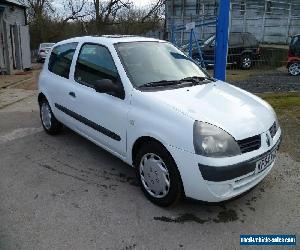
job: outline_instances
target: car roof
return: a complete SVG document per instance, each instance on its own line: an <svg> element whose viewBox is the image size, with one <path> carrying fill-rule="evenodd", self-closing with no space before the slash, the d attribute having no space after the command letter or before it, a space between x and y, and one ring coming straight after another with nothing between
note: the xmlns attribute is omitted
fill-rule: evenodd
<svg viewBox="0 0 300 250"><path fill-rule="evenodd" d="M65 40L62 41L57 43L58 45L61 44L76 42L95 43L100 43L107 46L119 43L130 42L145 41L149 41L162 42L164 41L152 38L143 37L139 36L123 35L103 35L101 36L89 36L77 37Z"/></svg>

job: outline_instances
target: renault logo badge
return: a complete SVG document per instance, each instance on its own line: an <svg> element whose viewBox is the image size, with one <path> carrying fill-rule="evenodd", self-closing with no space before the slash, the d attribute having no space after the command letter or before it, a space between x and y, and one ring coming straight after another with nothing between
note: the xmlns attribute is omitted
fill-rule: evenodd
<svg viewBox="0 0 300 250"><path fill-rule="evenodd" d="M269 148L271 144L271 140L269 135L267 133L266 136L266 142L268 146Z"/></svg>

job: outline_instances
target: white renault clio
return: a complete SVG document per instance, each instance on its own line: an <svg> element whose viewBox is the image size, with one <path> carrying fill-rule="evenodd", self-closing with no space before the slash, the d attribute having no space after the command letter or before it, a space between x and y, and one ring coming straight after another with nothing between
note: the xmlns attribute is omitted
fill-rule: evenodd
<svg viewBox="0 0 300 250"><path fill-rule="evenodd" d="M64 125L90 140L136 168L137 175L144 193L153 202L161 206L167 206L173 204L183 196L203 201L216 202L232 198L250 189L262 181L272 168L281 139L281 130L272 107L256 96L224 82L215 80L208 76L206 72L170 43L159 40L139 37L121 36L103 36L101 37L83 37L66 40L56 44L47 58L39 79L39 92L38 99L42 124L48 134L57 134Z"/></svg>

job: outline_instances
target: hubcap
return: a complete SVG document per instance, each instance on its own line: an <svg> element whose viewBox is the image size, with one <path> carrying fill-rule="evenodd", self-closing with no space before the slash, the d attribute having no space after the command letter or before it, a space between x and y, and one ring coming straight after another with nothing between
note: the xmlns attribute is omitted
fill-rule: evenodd
<svg viewBox="0 0 300 250"><path fill-rule="evenodd" d="M289 71L291 75L295 76L300 74L300 64L298 63L294 63L289 66Z"/></svg>
<svg viewBox="0 0 300 250"><path fill-rule="evenodd" d="M170 182L169 173L167 168L165 164L161 158L155 154L151 153L148 153L143 156L141 160L139 168L141 180L144 187L150 195L156 198L162 198L166 196L169 192L170 186Z"/></svg>
<svg viewBox="0 0 300 250"><path fill-rule="evenodd" d="M248 57L247 57L243 59L243 67L246 68L250 68L251 66L251 59Z"/></svg>
<svg viewBox="0 0 300 250"><path fill-rule="evenodd" d="M47 103L43 103L41 107L41 114L42 122L45 128L48 130L51 128L51 111L49 105Z"/></svg>

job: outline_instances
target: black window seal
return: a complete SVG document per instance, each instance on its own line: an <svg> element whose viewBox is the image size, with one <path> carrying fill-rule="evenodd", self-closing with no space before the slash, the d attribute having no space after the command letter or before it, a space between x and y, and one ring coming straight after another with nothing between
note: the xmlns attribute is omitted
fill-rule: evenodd
<svg viewBox="0 0 300 250"><path fill-rule="evenodd" d="M83 85L92 89L94 89L90 84L86 83L75 78L76 68L79 58L80 55L82 50L85 45L94 45L106 48L110 55L112 59L118 75L117 78L118 79L120 83L124 93L124 97L122 98L121 98L117 96L113 96L115 97L124 100L126 96L125 90L117 67L114 59L111 53L111 52L107 46L102 44L91 42L85 42L83 43L82 43L76 59L73 76L75 82L76 82L79 84Z"/></svg>

